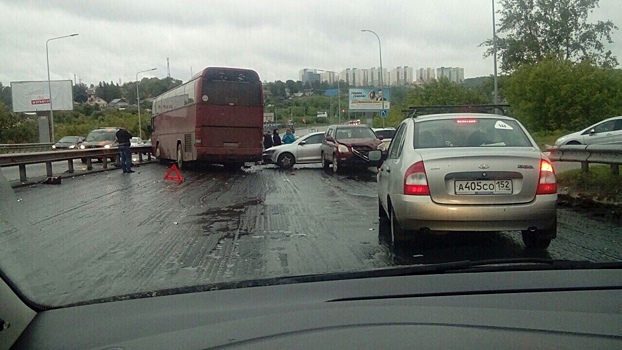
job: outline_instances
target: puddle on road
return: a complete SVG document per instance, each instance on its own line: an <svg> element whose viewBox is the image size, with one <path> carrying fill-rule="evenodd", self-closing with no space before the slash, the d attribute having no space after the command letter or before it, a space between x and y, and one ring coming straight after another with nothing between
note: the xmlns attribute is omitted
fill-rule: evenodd
<svg viewBox="0 0 622 350"><path fill-rule="evenodd" d="M224 238L234 238L237 232L238 237L252 234L253 233L243 230L237 231L240 223L240 217L247 211L249 207L259 205L263 203L262 199L254 198L241 203L239 203L226 207L210 209L197 215L202 218L198 221L202 224L203 237L216 233L225 233Z"/></svg>

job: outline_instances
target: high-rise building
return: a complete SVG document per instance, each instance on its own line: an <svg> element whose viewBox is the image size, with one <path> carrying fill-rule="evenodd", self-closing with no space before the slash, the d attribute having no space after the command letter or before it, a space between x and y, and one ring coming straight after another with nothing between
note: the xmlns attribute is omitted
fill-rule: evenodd
<svg viewBox="0 0 622 350"><path fill-rule="evenodd" d="M417 70L417 74L416 81L419 83L426 83L436 79L435 70L432 68L421 68Z"/></svg>
<svg viewBox="0 0 622 350"><path fill-rule="evenodd" d="M315 82L319 82L321 81L321 77L319 73L317 73L317 69L312 69L306 68L299 71L299 80L304 84L308 83L312 84Z"/></svg>
<svg viewBox="0 0 622 350"><path fill-rule="evenodd" d="M449 81L456 83L460 83L464 82L464 69L459 67L441 67L437 69L437 75L438 79L445 77L449 79Z"/></svg>
<svg viewBox="0 0 622 350"><path fill-rule="evenodd" d="M397 67L391 71L389 77L389 81L384 83L386 85L399 86L411 85L414 81L414 69L411 67L406 66L402 67Z"/></svg>

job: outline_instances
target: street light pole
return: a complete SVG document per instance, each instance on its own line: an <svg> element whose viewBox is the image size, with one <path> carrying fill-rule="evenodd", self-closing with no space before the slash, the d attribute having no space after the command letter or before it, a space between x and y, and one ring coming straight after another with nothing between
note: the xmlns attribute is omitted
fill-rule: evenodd
<svg viewBox="0 0 622 350"><path fill-rule="evenodd" d="M139 131L139 136L142 141L142 128L140 110L139 85L138 76L138 74L150 71L156 70L158 68L156 67L154 68L145 70L137 72L136 75L136 83L137 103L138 111Z"/></svg>
<svg viewBox="0 0 622 350"><path fill-rule="evenodd" d="M492 0L492 11L493 33L493 49L494 71L494 75L493 79L494 83L494 104L498 104L498 92L497 63L497 57L496 34L495 11L495 0Z"/></svg>
<svg viewBox="0 0 622 350"><path fill-rule="evenodd" d="M375 32L371 30L363 29L362 32L369 32L373 34L377 37L379 46L380 69L379 79L380 85L380 89L383 89L383 75L382 60L381 41L379 37ZM382 111L384 111L385 110L384 97L381 102L382 102ZM385 125L385 118L382 118L383 124L383 128Z"/></svg>
<svg viewBox="0 0 622 350"><path fill-rule="evenodd" d="M76 36L79 34L75 33L73 34L51 38L46 41L46 57L47 67L48 87L49 99L50 109L50 113L51 135L51 141L55 143L55 135L54 137L55 131L54 127L53 108L52 96L51 85L50 73L49 62L49 55L48 44L50 41L65 38Z"/></svg>

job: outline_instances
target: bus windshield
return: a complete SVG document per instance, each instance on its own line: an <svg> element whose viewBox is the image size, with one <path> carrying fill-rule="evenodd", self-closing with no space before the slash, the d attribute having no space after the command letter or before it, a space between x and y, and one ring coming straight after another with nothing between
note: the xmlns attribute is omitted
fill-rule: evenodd
<svg viewBox="0 0 622 350"><path fill-rule="evenodd" d="M257 89L257 84L261 84L257 75L251 71L241 70L224 69L222 70L208 70L203 79L202 88L202 95L207 96L207 103L214 105L258 106L263 104L261 89Z"/></svg>

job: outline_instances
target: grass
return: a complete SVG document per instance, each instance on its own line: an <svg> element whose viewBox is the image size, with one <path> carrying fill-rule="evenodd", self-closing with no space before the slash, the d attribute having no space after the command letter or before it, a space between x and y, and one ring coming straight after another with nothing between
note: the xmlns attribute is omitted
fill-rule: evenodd
<svg viewBox="0 0 622 350"><path fill-rule="evenodd" d="M622 201L622 180L621 175L612 175L610 166L606 165L591 165L587 174L580 169L569 170L556 175L559 192L577 193L600 200L618 202Z"/></svg>
<svg viewBox="0 0 622 350"><path fill-rule="evenodd" d="M544 151L547 149L546 145L552 146L558 138L565 135L570 132L564 131L557 131L551 131L539 132L531 133L531 135L534 139L541 150Z"/></svg>

